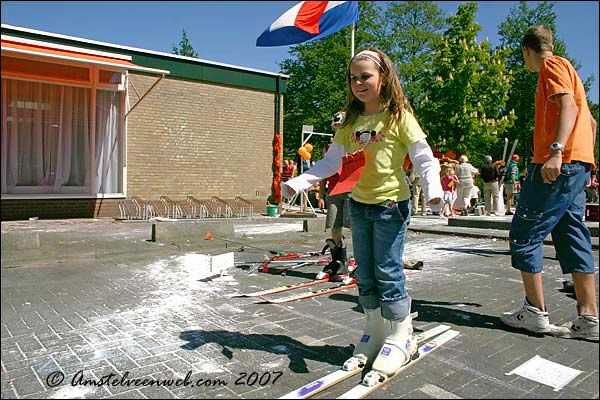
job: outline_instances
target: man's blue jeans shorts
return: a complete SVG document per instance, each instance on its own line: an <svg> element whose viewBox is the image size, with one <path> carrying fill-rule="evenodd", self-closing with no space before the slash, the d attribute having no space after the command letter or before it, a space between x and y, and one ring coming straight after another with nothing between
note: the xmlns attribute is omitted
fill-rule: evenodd
<svg viewBox="0 0 600 400"><path fill-rule="evenodd" d="M531 164L528 168L528 174L523 183L516 212L511 224L509 237L512 267L527 273L537 273L543 270L543 241L550 233L563 274L575 272L594 273L594 262L589 229L584 222L586 199L584 189L590 178L591 164L575 161L562 165L560 176L552 183L544 184L541 174L542 164Z"/></svg>

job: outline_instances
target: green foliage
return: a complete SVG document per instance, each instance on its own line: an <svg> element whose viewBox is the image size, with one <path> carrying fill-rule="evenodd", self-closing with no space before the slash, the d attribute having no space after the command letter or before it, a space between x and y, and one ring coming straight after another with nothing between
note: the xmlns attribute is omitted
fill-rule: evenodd
<svg viewBox="0 0 600 400"><path fill-rule="evenodd" d="M344 108L346 100L346 68L350 59L351 37L351 27L349 26L334 34L319 40L306 42L292 47L288 52L294 57L284 60L280 65L282 72L289 75L284 103L284 158L294 158L301 143L301 125L312 125L315 132L333 133L330 126L332 114ZM376 2L360 2L360 20L356 25L355 47L357 52L368 45L380 45L376 38L384 37L380 29L381 24L377 22L381 14ZM315 135L309 140L314 147L311 159L316 160L321 158L324 145L330 141L328 137Z"/></svg>
<svg viewBox="0 0 600 400"><path fill-rule="evenodd" d="M359 1L360 19L356 24L355 43L356 53L367 47L376 47L387 53L395 64L404 90L415 111L417 118L428 135L428 142L443 151L451 149L459 153L468 153L474 165L481 164L484 156L490 153L496 160L501 157L505 137L519 140L517 153L526 157L531 147L535 111L534 96L538 75L527 71L524 65L520 43L523 35L529 27L538 24L548 25L555 34L555 54L568 58L566 47L556 31L553 3L543 2L530 9L527 2L518 3L498 27L501 44L494 49L487 39L479 42L476 36L482 29L475 21L477 3L463 3L458 6L456 14L446 18L436 3L423 1L381 2ZM345 106L347 93L346 82L346 70L350 55L351 27L346 27L338 33L316 41L311 41L291 47L288 58L280 64L282 72L289 75L284 103L284 158L294 158L301 143L301 125L313 125L316 132L333 133L330 127L331 116ZM309 140L314 146L311 159L318 160L328 137L314 136ZM598 121L598 105L589 102L593 114ZM588 88L594 80L592 76L583 83ZM569 59L577 69L576 60Z"/></svg>
<svg viewBox="0 0 600 400"><path fill-rule="evenodd" d="M427 80L427 75L423 73L433 64L433 50L439 46L441 39L441 31L446 28L445 19L441 10L436 4L426 1L412 1L408 2L392 2L385 12L386 34L388 54L394 62L404 90L405 94L415 109L419 109L431 82Z"/></svg>
<svg viewBox="0 0 600 400"><path fill-rule="evenodd" d="M178 55L197 58L198 54L197 53L192 46L188 38L186 31L183 28L182 33L182 38L179 43L179 47L172 45L172 53Z"/></svg>
<svg viewBox="0 0 600 400"><path fill-rule="evenodd" d="M537 25L546 25L553 31L554 41L554 54L567 58L577 70L581 67L576 60L568 55L566 47L556 27L556 15L553 9L555 3L543 2L530 9L526 2L520 2L518 6L511 9L505 21L498 26L501 45L507 49L506 54L507 66L511 72L514 80L506 107L514 109L517 119L513 127L509 129L507 135L510 139L519 139L518 154L529 156L532 146L535 117L535 104L534 100L537 84L538 74L529 72L523 62L521 43L524 34L528 28ZM587 92L595 78L592 74L584 83ZM593 108L590 99L587 103Z"/></svg>
<svg viewBox="0 0 600 400"><path fill-rule="evenodd" d="M458 153L468 153L474 164L482 163L485 154L492 154L500 159L502 150L497 150L495 146L514 123L515 118L513 110L507 107L508 94L511 87L512 78L505 65L505 50L501 48L492 51L487 40L477 43L476 37L482 28L473 20L477 7L476 3L464 3L459 6L456 14L448 18L449 28L445 31L437 48L433 53L433 62L429 72L431 84L428 88L422 107L417 113L424 127L428 131L430 144L436 144L441 151L452 150Z"/></svg>
<svg viewBox="0 0 600 400"><path fill-rule="evenodd" d="M528 28L535 25L542 24L551 28L555 32L555 24L556 16L552 9L554 4L546 2L541 3L533 9L529 9L526 2L520 2L518 6L511 9L505 21L500 24L498 32L501 45L507 49L506 55L507 67L511 72L514 79L513 85L510 91L507 106L515 110L517 118L513 127L507 131L507 136L512 141L517 138L519 142L517 153L523 155L529 155L532 144L533 131L535 120L535 104L534 99L537 82L537 74L532 73L525 67L522 54L521 41ZM564 54L564 43L555 37L555 54Z"/></svg>

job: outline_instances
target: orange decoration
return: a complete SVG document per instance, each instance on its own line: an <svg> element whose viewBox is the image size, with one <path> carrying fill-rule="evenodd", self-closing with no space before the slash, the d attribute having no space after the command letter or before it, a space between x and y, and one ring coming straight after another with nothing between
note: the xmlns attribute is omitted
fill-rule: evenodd
<svg viewBox="0 0 600 400"><path fill-rule="evenodd" d="M306 160L310 160L311 156L309 152L304 147L300 147L298 150L298 154L302 157L302 159Z"/></svg>
<svg viewBox="0 0 600 400"><path fill-rule="evenodd" d="M281 201L281 189L280 185L281 179L281 162L283 147L283 140L282 135L278 133L274 133L274 136L272 144L273 152L273 164L272 162L273 179L271 189L271 196L272 204L279 204Z"/></svg>
<svg viewBox="0 0 600 400"><path fill-rule="evenodd" d="M453 150L448 150L444 155L449 158L451 159L455 159L456 157L456 152Z"/></svg>
<svg viewBox="0 0 600 400"><path fill-rule="evenodd" d="M306 143L303 147L310 153L313 149L313 145L309 143Z"/></svg>

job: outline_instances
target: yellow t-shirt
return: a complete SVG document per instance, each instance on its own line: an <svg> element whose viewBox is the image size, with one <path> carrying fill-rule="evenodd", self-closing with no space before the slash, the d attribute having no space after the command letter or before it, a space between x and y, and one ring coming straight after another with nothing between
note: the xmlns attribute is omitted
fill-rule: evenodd
<svg viewBox="0 0 600 400"><path fill-rule="evenodd" d="M410 190L405 180L405 174L402 168L408 149L408 145L427 138L413 115L409 111L404 111L401 123L384 130L384 126L390 115L387 110L376 115L368 116L359 116L352 126L348 126L341 129L336 133L334 141L344 146L350 153L362 149L365 156L365 166L357 183L352 191L352 196L356 201L368 204L377 204L387 200L402 201L410 198Z"/></svg>

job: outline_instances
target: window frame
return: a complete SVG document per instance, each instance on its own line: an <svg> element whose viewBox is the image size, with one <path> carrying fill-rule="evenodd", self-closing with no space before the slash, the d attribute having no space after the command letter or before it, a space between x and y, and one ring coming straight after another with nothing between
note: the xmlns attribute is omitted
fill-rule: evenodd
<svg viewBox="0 0 600 400"><path fill-rule="evenodd" d="M9 53L11 54L2 54L2 57L17 58L28 61L48 63L59 65L65 65L88 69L88 81L69 79L44 75L42 70L39 74L23 73L2 70L1 78L8 79L66 86L90 88L90 102L89 106L90 120L90 157L88 169L89 181L88 186L68 187L57 193L34 193L38 191L42 192L45 186L21 186L23 193L1 193L2 199L44 199L89 198L126 198L126 161L127 155L126 150L127 134L126 101L128 94L128 71L126 67L121 68L114 66L99 65L88 63L83 59L79 62L49 58L40 56ZM119 162L119 171L121 184L120 193L93 193L95 185L95 173L96 109L97 105L96 98L98 90L107 90L121 93L120 102L119 129L121 133L119 145L122 155ZM121 78L119 83L112 83L100 82L100 70L119 73Z"/></svg>

